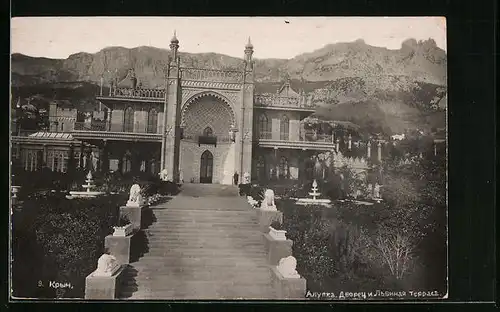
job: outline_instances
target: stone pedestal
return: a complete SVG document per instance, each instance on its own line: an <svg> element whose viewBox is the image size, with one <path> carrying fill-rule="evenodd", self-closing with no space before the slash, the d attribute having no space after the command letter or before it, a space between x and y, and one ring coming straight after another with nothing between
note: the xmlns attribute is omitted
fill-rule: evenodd
<svg viewBox="0 0 500 312"><path fill-rule="evenodd" d="M140 230L139 229L143 228L143 225L142 218L144 211L149 207L145 205L139 207L121 206L120 209L120 217L125 217L125 215L134 226L134 229Z"/></svg>
<svg viewBox="0 0 500 312"><path fill-rule="evenodd" d="M292 250L293 240L276 240L268 234L263 234L264 237L265 247L268 257L269 264L274 266L278 265L279 261L283 258L285 258L292 255Z"/></svg>
<svg viewBox="0 0 500 312"><path fill-rule="evenodd" d="M278 299L290 299L305 300L306 290L306 280L303 278L286 278L278 271L276 266L272 266L270 270L272 285L276 293Z"/></svg>
<svg viewBox="0 0 500 312"><path fill-rule="evenodd" d="M86 277L85 288L85 299L96 300L103 300L116 299L119 294L119 286L121 283L121 277L124 270L126 266L122 265L112 276L97 276L92 273Z"/></svg>
<svg viewBox="0 0 500 312"><path fill-rule="evenodd" d="M120 264L130 264L131 248L133 237L137 232L133 232L131 235L125 236L117 236L109 235L105 237L105 246L109 251L109 253L115 257Z"/></svg>
<svg viewBox="0 0 500 312"><path fill-rule="evenodd" d="M273 221L277 221L281 223L283 222L283 213L279 211L257 209L258 218L259 222L259 227L262 233L268 233L269 231L269 227Z"/></svg>

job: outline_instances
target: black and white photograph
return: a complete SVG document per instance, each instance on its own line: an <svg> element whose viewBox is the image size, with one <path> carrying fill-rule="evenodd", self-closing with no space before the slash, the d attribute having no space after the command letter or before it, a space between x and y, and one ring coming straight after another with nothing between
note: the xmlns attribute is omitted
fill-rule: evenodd
<svg viewBox="0 0 500 312"><path fill-rule="evenodd" d="M419 301L448 298L447 59L446 18L442 17L146 17L16 17L11 19L10 100L10 248L9 286L11 299L100 300L128 301L166 300Z"/></svg>

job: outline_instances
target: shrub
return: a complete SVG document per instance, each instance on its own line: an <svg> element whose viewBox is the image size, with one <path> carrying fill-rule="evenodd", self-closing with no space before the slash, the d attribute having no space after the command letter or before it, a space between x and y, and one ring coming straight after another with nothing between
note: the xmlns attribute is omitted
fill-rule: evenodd
<svg viewBox="0 0 500 312"><path fill-rule="evenodd" d="M283 228L283 226L281 222L277 221L273 221L270 226L271 227L276 230L282 230Z"/></svg>
<svg viewBox="0 0 500 312"><path fill-rule="evenodd" d="M118 223L118 226L121 227L125 226L131 223L128 217L126 216L120 216Z"/></svg>
<svg viewBox="0 0 500 312"><path fill-rule="evenodd" d="M103 196L92 199L78 199L68 200L63 197L51 195L42 198L29 199L24 202L22 214L28 216L29 224L26 228L31 230L35 244L21 254L17 253L13 266L13 272L19 272L19 266L30 257L33 268L38 274L30 276L13 275L13 280L20 285L36 285L39 279L46 286L49 281L67 282L72 284L73 289L67 289L66 293L58 293L58 296L82 298L84 293L85 277L96 268L97 260L104 250L104 237L112 233L112 227L118 223L119 207L126 199L124 195ZM17 219L13 219L13 228L19 229L20 225L24 226L28 222ZM13 247L21 244L22 239L19 235L13 238ZM54 297L56 293L49 292L38 296ZM24 288L17 293L24 297ZM17 229L16 235L20 233Z"/></svg>
<svg viewBox="0 0 500 312"><path fill-rule="evenodd" d="M381 262L388 268L392 276L399 280L403 278L408 273L412 266L414 259L414 255L415 245L411 237L408 235L399 231L389 228L382 228L377 232L374 244L374 248L381 259Z"/></svg>

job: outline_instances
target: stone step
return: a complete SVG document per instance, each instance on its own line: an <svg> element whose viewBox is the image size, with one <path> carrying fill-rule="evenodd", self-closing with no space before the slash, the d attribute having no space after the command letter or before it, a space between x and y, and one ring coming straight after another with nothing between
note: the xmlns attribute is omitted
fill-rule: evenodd
<svg viewBox="0 0 500 312"><path fill-rule="evenodd" d="M167 281L172 285L190 283L212 282L213 284L250 285L260 284L267 285L271 282L269 273L251 274L249 273L245 276L238 276L238 272L234 272L231 274L224 274L221 272L207 272L203 271L191 272L182 272L182 274L170 272L161 275L156 271L148 271L139 271L140 277L124 281L122 285L132 285L148 283L148 285L156 285L164 283Z"/></svg>
<svg viewBox="0 0 500 312"><path fill-rule="evenodd" d="M197 216L204 216L211 217L209 216L218 217L227 217L231 216L238 217L236 216L244 217L248 217L257 216L257 213L255 211L241 210L230 210L226 209L222 210L217 210L213 209L207 210L188 210L185 208L181 209L169 208L158 212L154 212L154 214L162 215L167 216L174 215L183 216L183 215L196 217Z"/></svg>
<svg viewBox="0 0 500 312"><path fill-rule="evenodd" d="M153 291L137 293L132 293L129 298L123 298L123 300L135 300L139 299L154 300L220 300L224 299L227 300L256 300L277 299L273 289L271 288L261 289L257 290L249 288L242 289L238 288L231 291L204 290L204 292L199 291L195 292L184 291L172 289L160 291Z"/></svg>
<svg viewBox="0 0 500 312"><path fill-rule="evenodd" d="M170 250L150 250L144 257L146 258L158 256L166 257L170 257L177 256L183 259L188 258L209 259L241 259L258 260L266 257L266 253L263 251L249 251L239 252L232 250L218 250L215 252L211 250L197 249L184 249L180 250L175 248Z"/></svg>
<svg viewBox="0 0 500 312"><path fill-rule="evenodd" d="M258 230L258 226L257 223L249 222L227 222L223 223L219 221L220 222L214 222L211 220L177 220L171 219L160 223L153 224L149 229L151 230L156 228L185 227L191 227L195 226L199 229L212 228L235 228L243 230Z"/></svg>
<svg viewBox="0 0 500 312"><path fill-rule="evenodd" d="M212 241L215 239L234 239L235 241L238 239L245 239L249 242L256 242L262 239L262 235L256 235L253 233L233 233L214 230L216 231L206 231L202 233L192 231L184 230L171 230L157 231L148 233L146 236L148 239L155 238L176 239L202 241Z"/></svg>
<svg viewBox="0 0 500 312"><path fill-rule="evenodd" d="M264 246L253 244L255 245L245 244L246 245L240 244L218 244L214 242L213 244L190 244L186 246L180 243L174 244L172 243L159 245L155 244L148 247L149 249L148 253L155 251L165 251L174 249L181 251L188 251L199 252L212 250L216 254L227 252L235 251L245 251L245 253L265 253Z"/></svg>
<svg viewBox="0 0 500 312"><path fill-rule="evenodd" d="M231 249L233 248L258 251L260 250L265 251L265 248L261 241L256 240L234 239L219 239L211 241L180 238L165 238L149 237L148 248L150 250L158 249L157 250L165 249L163 250L180 249L186 248L191 249Z"/></svg>
<svg viewBox="0 0 500 312"><path fill-rule="evenodd" d="M152 225L160 224L171 221L172 222L202 222L209 223L207 222L216 223L220 223L224 224L226 223L235 224L239 223L248 224L258 224L258 220L257 217L243 216L198 216L176 215L168 215L170 216L160 217L155 216L156 220Z"/></svg>
<svg viewBox="0 0 500 312"><path fill-rule="evenodd" d="M195 296L205 295L212 296L226 296L243 297L256 296L267 296L270 294L274 293L273 288L269 285L262 284L254 285L228 285L230 284L221 285L215 284L209 281L202 283L179 284L173 287L158 285L156 286L161 288L155 288L144 285L143 293L149 293L149 295L159 295L167 293L175 294L177 296L193 296L190 298L196 298ZM124 290L134 291L132 287L128 289L126 287Z"/></svg>
<svg viewBox="0 0 500 312"><path fill-rule="evenodd" d="M140 268L149 267L151 268L156 267L160 268L169 267L191 268L196 267L206 268L207 267L237 268L254 270L258 268L268 268L267 260L263 259L251 259L243 260L239 258L197 258L185 257L181 259L177 256L173 257L170 255L166 256L152 256L141 258L139 262L133 263L134 267Z"/></svg>

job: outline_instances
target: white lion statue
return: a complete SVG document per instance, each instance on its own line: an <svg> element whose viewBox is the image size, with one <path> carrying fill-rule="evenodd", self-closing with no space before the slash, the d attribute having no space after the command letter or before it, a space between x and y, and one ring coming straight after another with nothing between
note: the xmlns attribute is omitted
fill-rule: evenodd
<svg viewBox="0 0 500 312"><path fill-rule="evenodd" d="M289 256L281 259L277 267L278 271L286 278L300 278L300 276L296 270L297 261L296 260L293 256Z"/></svg>
<svg viewBox="0 0 500 312"><path fill-rule="evenodd" d="M161 180L164 181L168 181L169 177L168 178L168 173L167 169L163 169L159 174Z"/></svg>
<svg viewBox="0 0 500 312"><path fill-rule="evenodd" d="M133 184L130 190L130 192L129 199L126 205L126 206L133 207L138 207L142 205L143 205L143 198L141 194L141 189L139 185L137 184Z"/></svg>
<svg viewBox="0 0 500 312"><path fill-rule="evenodd" d="M112 276L118 269L120 265L118 264L117 260L114 256L107 254L103 254L98 260L97 270L94 273L99 276Z"/></svg>
<svg viewBox="0 0 500 312"><path fill-rule="evenodd" d="M250 173L246 172L245 172L243 176L243 184L250 184L251 180L251 178Z"/></svg>
<svg viewBox="0 0 500 312"><path fill-rule="evenodd" d="M261 209L266 210L271 210L275 211L277 210L274 199L274 194L273 190L269 189L267 189L264 194L264 198L262 201L261 205Z"/></svg>

